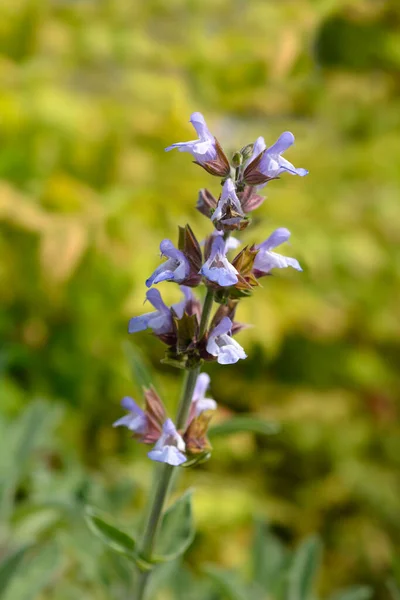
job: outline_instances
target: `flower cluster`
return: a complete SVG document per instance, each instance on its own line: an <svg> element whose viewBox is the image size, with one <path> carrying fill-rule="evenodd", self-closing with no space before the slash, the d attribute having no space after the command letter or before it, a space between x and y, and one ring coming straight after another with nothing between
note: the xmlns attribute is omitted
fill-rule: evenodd
<svg viewBox="0 0 400 600"><path fill-rule="evenodd" d="M217 198L208 189L202 189L198 194L197 208L213 225L212 232L201 245L189 225L180 228L176 246L169 238L160 242L161 257L166 258L146 280L147 291L146 298L156 310L132 318L129 323L129 334L148 329L168 347L163 362L188 370L199 369L203 361L217 361L220 365L232 364L248 356L234 337L244 326L235 321L235 312L240 299L250 294L263 276L270 275L272 270L289 267L302 271L298 260L277 253L275 249L289 239L291 233L285 228L277 228L263 242L245 246L232 259L230 254L238 249L240 242L232 236L232 232L244 230L250 223L249 214L260 206L264 199L259 193L262 188L285 173L302 176L308 173L305 169L296 167L281 155L295 142L291 132L284 132L273 145L267 147L262 137L235 153L230 162L218 141L209 130L201 113L193 113L190 120L198 136L196 140L172 144L165 151L176 149L191 154L196 164L223 181L221 192ZM113 424L127 426L136 438L145 444L155 444L148 456L153 460L176 466L208 454L211 447L206 436L210 412L216 408L214 400L204 398L210 378L204 372L198 376L187 420L178 431L171 419L167 418L164 406L153 388L144 390L146 405L144 411L130 398L124 398L121 405L130 412ZM181 301L169 307L164 302L158 289L153 287L163 281L178 283L183 296ZM203 308L192 290L202 285L206 285L207 293ZM210 307L214 301L220 304L208 325Z"/></svg>

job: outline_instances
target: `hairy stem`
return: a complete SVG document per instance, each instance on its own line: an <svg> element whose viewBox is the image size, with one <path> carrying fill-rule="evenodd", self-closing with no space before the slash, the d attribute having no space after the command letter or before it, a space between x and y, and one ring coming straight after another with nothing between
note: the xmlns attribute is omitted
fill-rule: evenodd
<svg viewBox="0 0 400 600"><path fill-rule="evenodd" d="M163 508L167 497L175 467L163 463L155 472L155 485L143 536L139 551L140 557L146 561L151 561L155 542L162 515ZM186 371L181 397L178 408L176 422L176 426L177 430L184 429L188 418L196 380L200 371L200 364L193 369ZM199 338L203 337L207 329L209 319L213 303L213 292L208 290L204 302L201 320ZM134 600L144 600L147 584L152 571L140 571L138 575L136 595Z"/></svg>

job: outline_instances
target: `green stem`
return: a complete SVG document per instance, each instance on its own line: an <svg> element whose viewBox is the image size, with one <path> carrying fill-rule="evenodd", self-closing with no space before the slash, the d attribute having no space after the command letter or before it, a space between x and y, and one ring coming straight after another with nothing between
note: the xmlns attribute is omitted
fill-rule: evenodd
<svg viewBox="0 0 400 600"><path fill-rule="evenodd" d="M158 529L161 521L163 508L168 494L172 476L175 468L167 464L162 464L155 474L156 482L142 541L139 552L139 556L150 563ZM193 369L186 371L182 393L178 408L176 423L177 430L184 429L188 418L196 380L200 371L200 364ZM213 303L214 293L209 289L205 297L199 331L199 338L203 337L206 331ZM150 571L140 571L137 584L136 596L135 600L143 600L148 580L151 573Z"/></svg>
<svg viewBox="0 0 400 600"><path fill-rule="evenodd" d="M206 296L204 302L199 330L199 340L203 337L206 331L213 303L214 297L214 293L212 289L208 288Z"/></svg>

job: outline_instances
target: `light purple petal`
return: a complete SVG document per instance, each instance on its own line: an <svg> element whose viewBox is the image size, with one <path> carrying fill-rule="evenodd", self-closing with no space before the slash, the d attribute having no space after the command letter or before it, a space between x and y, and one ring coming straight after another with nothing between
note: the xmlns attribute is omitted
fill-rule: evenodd
<svg viewBox="0 0 400 600"><path fill-rule="evenodd" d="M149 290L148 290L146 294L146 298L153 306L155 308L160 312L169 313L169 309L165 304L163 301L160 293L158 289L153 288Z"/></svg>
<svg viewBox="0 0 400 600"><path fill-rule="evenodd" d="M280 173L284 171L288 172L293 175L295 175L304 176L308 174L308 170L301 168L295 168L294 165L287 160L280 156L279 159L279 168L280 166L279 173Z"/></svg>
<svg viewBox="0 0 400 600"><path fill-rule="evenodd" d="M231 330L232 326L232 322L230 318L228 317L223 317L216 327L215 326L211 333L209 338L215 338L220 336L221 335L226 334Z"/></svg>
<svg viewBox="0 0 400 600"><path fill-rule="evenodd" d="M168 418L164 423L162 427L163 433L168 436L176 437L177 435L177 431L174 424L172 420Z"/></svg>
<svg viewBox="0 0 400 600"><path fill-rule="evenodd" d="M196 416L198 416L203 412L210 410L216 410L217 406L217 404L215 400L208 398L203 398L196 401L195 406L195 412Z"/></svg>
<svg viewBox="0 0 400 600"><path fill-rule="evenodd" d="M225 253L226 253L230 250L237 249L241 244L240 240L231 236L227 238L227 239L225 242Z"/></svg>
<svg viewBox="0 0 400 600"><path fill-rule="evenodd" d="M160 450L153 449L152 451L148 452L148 456L151 460L168 464L172 466L178 466L182 464L187 460L184 454L179 451L177 447L173 446L165 446Z"/></svg>
<svg viewBox="0 0 400 600"><path fill-rule="evenodd" d="M128 333L132 334L138 332L143 331L148 328L149 324L149 320L153 313L146 313L146 314L139 316L131 318L128 325Z"/></svg>
<svg viewBox="0 0 400 600"><path fill-rule="evenodd" d="M207 126L205 120L203 116L200 112L193 112L190 118L190 122L193 126L199 136L200 140L205 140L214 139Z"/></svg>
<svg viewBox="0 0 400 600"><path fill-rule="evenodd" d="M180 288L185 298L179 302L172 305L172 307L177 315L179 319L183 316L185 310L188 303L194 300L194 295L191 288L187 286L181 285Z"/></svg>
<svg viewBox="0 0 400 600"><path fill-rule="evenodd" d="M289 239L291 234L289 230L285 228L278 228L263 242L255 247L259 250L270 250L280 245L285 242Z"/></svg>
<svg viewBox="0 0 400 600"><path fill-rule="evenodd" d="M214 267L210 268L205 265L201 268L200 273L208 279L208 280L218 284L219 286L224 287L229 287L236 284L238 282L238 278L235 272L223 267ZM234 269L233 265L231 269Z"/></svg>
<svg viewBox="0 0 400 600"><path fill-rule="evenodd" d="M271 155L276 154L280 154L287 150L290 146L294 144L295 139L293 134L290 132L284 132L272 146L268 148L266 153Z"/></svg>
<svg viewBox="0 0 400 600"><path fill-rule="evenodd" d="M140 408L133 398L129 397L124 397L121 401L121 406L125 409L135 414L139 415L143 415L144 413L143 409Z"/></svg>
<svg viewBox="0 0 400 600"><path fill-rule="evenodd" d="M196 401L200 399L204 398L207 389L208 389L210 382L210 376L206 373L201 373L197 378L192 398L192 401Z"/></svg>
<svg viewBox="0 0 400 600"><path fill-rule="evenodd" d="M177 249L175 247L172 241L168 239L164 239L160 244L160 250L161 254L179 261L182 260L183 253Z"/></svg>
<svg viewBox="0 0 400 600"><path fill-rule="evenodd" d="M254 262L254 269L260 271L264 273L268 273L271 269L276 268L284 268L291 267L299 271L303 271L299 263L296 259L289 257L284 256L277 253L268 251L264 252L260 251L257 255Z"/></svg>
<svg viewBox="0 0 400 600"><path fill-rule="evenodd" d="M240 358L245 358L238 355L238 354L233 346L225 345L221 350L217 358L217 362L222 365L229 364L234 364L239 361Z"/></svg>

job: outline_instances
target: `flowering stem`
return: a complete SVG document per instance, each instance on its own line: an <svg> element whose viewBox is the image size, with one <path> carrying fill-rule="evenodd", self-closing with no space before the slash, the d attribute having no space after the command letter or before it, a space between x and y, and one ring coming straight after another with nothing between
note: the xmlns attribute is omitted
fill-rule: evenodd
<svg viewBox="0 0 400 600"><path fill-rule="evenodd" d="M167 497L172 477L174 471L174 467L167 464L162 464L159 469L155 471L155 486L153 497L150 502L150 508L141 545L139 551L139 556L146 561L151 562L153 550L162 515L163 508ZM177 412L176 425L177 430L184 429L188 418L196 380L200 371L200 364L194 368L186 371L181 397ZM200 330L199 337L202 338L206 331L213 303L214 293L209 289L205 297L200 325ZM139 574L135 600L143 600L147 584L151 571L140 571Z"/></svg>
<svg viewBox="0 0 400 600"><path fill-rule="evenodd" d="M210 316L214 298L214 293L212 289L208 288L206 296L204 302L201 319L199 333L199 340L203 337L205 333L207 328L208 322Z"/></svg>

